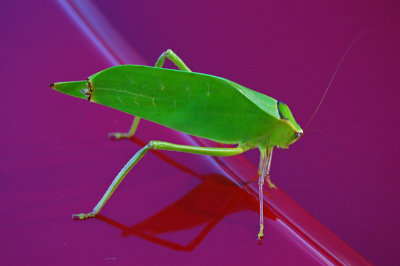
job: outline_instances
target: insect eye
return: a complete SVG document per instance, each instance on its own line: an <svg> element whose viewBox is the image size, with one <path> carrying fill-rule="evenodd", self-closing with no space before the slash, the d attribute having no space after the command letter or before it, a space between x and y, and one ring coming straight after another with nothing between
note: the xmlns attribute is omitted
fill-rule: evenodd
<svg viewBox="0 0 400 266"><path fill-rule="evenodd" d="M301 137L303 134L303 133L296 132L295 135L295 137L296 139Z"/></svg>

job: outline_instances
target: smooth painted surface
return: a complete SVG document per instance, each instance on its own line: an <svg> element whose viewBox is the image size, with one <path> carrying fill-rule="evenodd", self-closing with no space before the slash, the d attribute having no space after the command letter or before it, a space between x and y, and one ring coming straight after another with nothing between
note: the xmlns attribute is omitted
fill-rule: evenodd
<svg viewBox="0 0 400 266"><path fill-rule="evenodd" d="M70 220L70 214L91 209L121 167L146 140L155 139L184 143L189 141L180 135L148 122L143 122L137 136L141 141L108 141L107 135L111 130L126 130L131 120L123 114L51 91L48 87L49 82L84 78L111 65L112 59L86 36L58 3L48 1L39 6L28 3L12 3L1 10L2 59L3 101L1 112L4 126L1 132L2 145L0 170L1 230L2 264L98 265L111 263L148 265L155 264L254 264L258 263L285 264L302 263L308 265L321 263L332 258L303 241L276 212L279 206L267 206L265 240L261 246L255 241L258 221L257 202L252 194L232 183L213 161L201 156L170 153L164 155L150 154L124 183L99 218L81 223ZM395 256L382 256L396 247L383 244L395 238L397 224L386 218L395 209L398 198L391 193L397 183L374 182L377 172L357 172L363 161L352 164L356 171L351 176L342 168L343 177L333 176L336 164L346 159L336 155L336 163L323 155L332 153L333 145L323 136L310 132L296 148L276 153L273 163L274 181L354 247L364 253L364 241L373 247L369 258L379 264L393 261ZM314 109L308 101L317 102L320 95L312 96L311 92L323 86L354 32L349 32L340 44L336 54L324 49L331 61L317 53L315 42L312 46L302 35L304 46L315 48L308 53L325 62L329 70L323 75L323 68L316 63L304 63L307 54L295 52L288 47L287 36L276 36L269 44L287 51L275 54L280 60L267 59L277 65L266 65L265 60L240 53L242 46L224 45L226 41L249 29L234 19L237 30L213 32L210 26L204 28L215 35L207 36L199 30L180 29L191 34L189 39L178 30L174 31L182 39L178 40L168 30L164 37L166 27L158 21L158 27L146 28L139 23L152 22L167 10L163 5L153 9L142 7L129 8L138 21L126 16L138 32L125 32L129 27L118 26L119 20L112 18L125 37L136 36L135 47L145 58L154 59L168 46L175 49L192 67L208 73L220 75L242 83L252 88L265 87L265 78L271 79L269 87L278 89L268 95L283 99L292 106L297 120L305 120ZM332 99L325 104L312 127L330 126L339 131L328 135L341 136L343 129L326 122L330 114ZM394 98L372 90L368 93L384 98L387 104L373 108L378 112L395 114L390 103ZM111 17L117 12L120 19L124 19L122 9L101 3L100 7ZM211 25L218 25L212 19L227 23L217 11L228 11L233 5L227 5L222 9L214 8L215 16L207 16ZM378 49L383 57L373 57L375 62L385 63L393 43L387 41L388 49ZM264 69L262 82L249 78L260 68ZM392 56L393 64L380 72L390 76L398 61ZM397 142L378 155L389 159ZM208 50L207 56L198 52L198 47L205 47L208 38L208 46L221 48ZM204 17L206 11L195 7L182 6ZM191 40L195 37L205 41L194 46L181 40ZM358 142L359 151L367 161L369 152ZM349 141L357 129L334 141ZM369 65L362 61L365 68L359 69L358 76L378 64ZM287 203L293 206L291 199L272 197L283 205ZM265 50L256 48L262 43L255 38L250 51ZM354 78L354 70L344 66L341 71ZM360 142L372 139L366 134L356 134ZM373 41L363 49L377 48L382 43ZM305 56L288 62L282 59L298 54ZM339 144L350 152L353 141ZM207 20L193 20L192 25L206 25ZM356 254L344 244L342 254ZM294 94L288 82L303 93ZM309 71L320 78L310 81ZM305 94L309 96L306 103L298 97ZM346 179L346 186L338 186L341 178ZM312 223L318 223L310 216L302 215ZM398 125L381 122L383 126L394 127ZM341 115L343 124L351 118ZM319 237L332 240L332 234ZM392 239L385 238L392 228ZM181 53L188 47L189 57ZM304 89L307 80L312 90ZM144 40L148 33L154 40ZM387 88L394 85L388 78ZM365 189L356 186L362 181ZM336 89L334 95L340 92L338 83ZM173 11L179 13L179 4Z"/></svg>

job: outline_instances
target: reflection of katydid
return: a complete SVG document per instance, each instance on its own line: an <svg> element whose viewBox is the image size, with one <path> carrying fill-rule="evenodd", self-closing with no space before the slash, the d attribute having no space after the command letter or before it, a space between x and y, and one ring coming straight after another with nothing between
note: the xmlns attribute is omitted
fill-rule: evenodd
<svg viewBox="0 0 400 266"><path fill-rule="evenodd" d="M112 67L90 76L87 81L65 82L51 84L52 88L58 91L117 109L136 116L129 133L124 134L118 133L111 134L116 138L132 137L141 118L155 122L170 128L225 144L238 144L233 148L203 147L180 145L159 141L151 141L134 155L118 174L102 198L90 213L73 215L74 218L83 219L96 216L103 207L122 180L133 167L146 153L149 149L174 151L215 156L230 156L240 154L250 149L260 148L259 180L260 228L258 235L259 239L263 237L263 186L265 177L271 188L275 188L269 176L273 147L286 148L297 140L303 135L303 131L294 119L287 105L268 96L251 90L231 81L219 77L192 72L177 55L169 49L160 56L155 67L132 65L124 65ZM174 70L162 68L166 57L170 60L181 70Z"/></svg>

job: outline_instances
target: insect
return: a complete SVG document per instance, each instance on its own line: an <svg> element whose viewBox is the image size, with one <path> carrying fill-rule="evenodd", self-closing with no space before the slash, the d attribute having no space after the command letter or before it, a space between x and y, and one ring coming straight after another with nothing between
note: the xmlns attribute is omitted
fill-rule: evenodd
<svg viewBox="0 0 400 266"><path fill-rule="evenodd" d="M50 87L60 92L119 110L135 116L132 126L128 133L116 133L110 134L116 138L128 138L134 135L140 119L146 119L176 130L221 143L238 145L232 148L214 147L204 147L180 145L161 141L151 141L134 155L126 164L115 178L103 196L91 212L87 213L73 214L74 219L83 219L94 217L98 214L121 182L128 173L145 154L149 150L164 150L215 156L231 156L240 154L251 149L259 148L260 156L258 175L260 215L260 224L258 239L262 239L264 226L263 215L263 187L265 179L271 188L276 188L270 179L270 168L273 148L287 148L303 135L303 131L294 118L288 106L282 102L226 79L210 75L192 72L180 58L171 50L166 50L158 59L154 67L135 65L122 65L109 68L94 74L84 81L65 82L51 83ZM163 67L166 58L170 60L177 66L179 70L168 69Z"/></svg>

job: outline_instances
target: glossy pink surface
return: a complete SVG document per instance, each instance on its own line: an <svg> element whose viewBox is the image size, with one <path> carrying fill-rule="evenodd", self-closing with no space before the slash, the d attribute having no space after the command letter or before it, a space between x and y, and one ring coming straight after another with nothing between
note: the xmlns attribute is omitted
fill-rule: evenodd
<svg viewBox="0 0 400 266"><path fill-rule="evenodd" d="M273 264L368 263L364 259L289 198L284 191L336 234L373 263L384 265L397 261L399 232L399 203L396 161L398 123L395 123L399 80L399 59L398 7L390 3L337 1L331 6L306 2L301 4L294 1L244 6L230 2L192 4L168 2L153 3L148 1L142 3L97 1L92 7L64 2L45 1L40 7L26 1L8 4L1 10L0 22L2 41L3 121L0 178L2 253L0 264L98 265L111 263L148 265L157 264ZM152 64L163 49L172 48L196 71L223 76L288 103L298 121L304 125L313 112L336 65L351 41L362 31L367 31L351 50L308 133L289 150L276 150L272 165L272 178L280 189L275 191L266 190L265 211L266 220L265 239L260 246L256 240L258 217L255 184L243 182L254 180L257 152L249 152L250 163L240 156L219 161L208 157L165 152L148 154L126 179L97 219L80 222L70 220L72 213L91 210L122 165L146 142L155 139L190 144L194 141L185 136L149 122L141 123L136 139L124 141L108 141L107 134L111 131L123 131L129 127L130 117L117 111L56 93L48 88L49 82L81 79L117 63Z"/></svg>

